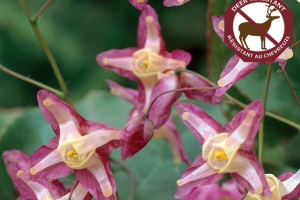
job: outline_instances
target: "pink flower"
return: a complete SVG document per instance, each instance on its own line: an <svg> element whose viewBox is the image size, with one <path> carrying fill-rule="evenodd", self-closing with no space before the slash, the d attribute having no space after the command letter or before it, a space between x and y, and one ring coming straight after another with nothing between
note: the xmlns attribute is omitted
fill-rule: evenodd
<svg viewBox="0 0 300 200"><path fill-rule="evenodd" d="M136 9L140 10L144 10L146 6L148 0L129 0L129 1ZM191 0L164 0L163 3L164 6L168 7L175 6L179 6Z"/></svg>
<svg viewBox="0 0 300 200"><path fill-rule="evenodd" d="M44 179L35 179L30 175L29 171L28 160L27 156L21 152L17 150L10 151L5 151L3 154L3 159L7 168L7 170L16 188L20 195L18 199L38 200L42 199L57 200L68 200L70 193L67 193L63 186L59 181L55 180L51 181L47 181ZM72 200L78 200L83 199L87 200L92 198L88 193L88 191L79 184L73 190Z"/></svg>
<svg viewBox="0 0 300 200"><path fill-rule="evenodd" d="M245 62L240 59L237 55L234 55L228 62L225 67L225 68L221 74L217 86L215 95L217 96L221 96L235 83L249 74L256 68L259 63L257 62ZM213 25L215 32L219 35L223 42L224 42L224 17L222 16L213 16L212 19ZM282 69L277 71L279 72L284 71L287 60L291 58L293 56L293 52L292 49L288 48L286 50L281 53L281 55L273 62L278 62ZM266 64L270 64L268 63L263 63Z"/></svg>
<svg viewBox="0 0 300 200"><path fill-rule="evenodd" d="M181 50L175 50L170 53L166 51L164 42L161 36L160 27L158 21L158 17L154 9L147 4L139 19L138 32L138 47L134 47L121 50L110 50L99 54L96 58L99 64L104 68L115 71L117 73L132 80L138 80L138 94L137 109L138 115L143 115L148 108L152 100L159 94L168 90L179 88L178 78L174 74L174 70L185 68L190 61L191 57L189 53ZM154 124L157 129L159 127L169 118L171 105L179 98L180 93L174 93L174 92L164 96L162 102L166 102L162 105L155 104L154 107L160 107L164 114L160 116L155 113L150 113L150 119ZM152 110L158 111L156 108Z"/></svg>
<svg viewBox="0 0 300 200"><path fill-rule="evenodd" d="M143 117L153 100L159 95L164 92L180 88L179 82L177 77L174 73L176 69L180 69L185 68L190 61L191 57L189 53L179 50L175 50L170 53L166 51L164 42L161 36L160 29L158 22L158 17L154 9L147 5L139 18L138 33L138 47L123 49L125 50L112 50L102 53L97 56L98 63L103 67L114 71L121 75L133 80L138 80L138 91L131 90L118 85L110 81L111 92L133 104L134 108L129 115L129 120L133 117ZM149 119L153 124L156 130L154 134L157 135L158 129L166 124L171 124L170 115L172 104L179 98L181 92L173 92L164 95L156 100L149 114ZM136 139L139 147L145 146L151 137L145 137L149 139L145 141L141 129L130 132L128 128L125 135L127 140L122 148L122 156L124 158L128 158L138 151L135 147L131 146L134 144L132 139ZM173 125L169 125L167 135L163 135L168 141L172 141L173 147L177 148L176 155L184 155L184 161L187 158L183 152L182 147L177 131L174 132ZM137 122L131 121L129 123L131 128ZM176 158L177 161L182 158ZM126 148L126 154L124 151Z"/></svg>
<svg viewBox="0 0 300 200"><path fill-rule="evenodd" d="M79 183L97 199L101 199L112 200L116 199L115 193L116 188L113 176L110 167L108 155L113 149L121 146L122 142L120 138L124 133L120 130L109 127L104 124L88 121L84 119L56 96L45 90L41 90L38 94L38 100L41 111L45 119L52 127L57 136L52 139L47 146L40 147L30 158L30 173L36 177L42 176L47 179L55 179L66 176L74 172Z"/></svg>
<svg viewBox="0 0 300 200"><path fill-rule="evenodd" d="M215 200L220 200L224 199L231 200L236 200L241 199L242 195L237 189L233 179L222 184L221 186L217 184L212 184L198 187L190 194L182 199L183 200L204 200L208 199Z"/></svg>
<svg viewBox="0 0 300 200"><path fill-rule="evenodd" d="M272 194L271 198L265 198L260 195L248 192L246 199L247 200L255 199L270 200L278 200L276 199L288 200L300 197L300 170L295 174L291 173L293 172L288 172L281 175L277 178L272 174L267 174L265 175Z"/></svg>
<svg viewBox="0 0 300 200"><path fill-rule="evenodd" d="M175 198L182 198L190 194L196 188L200 186L210 184L215 182L223 177L225 173L231 173L232 178L236 181L238 189L242 192L245 188L254 193L260 194L266 197L270 196L269 187L264 176L264 172L262 167L258 161L252 149L253 149L255 135L259 127L259 123L262 113L262 106L260 101L255 101L249 105L242 111L237 114L228 124L223 127L201 109L193 105L184 103L176 103L176 106L183 121L191 131L202 146L202 153L195 160L191 167L188 168L177 182L178 188Z"/></svg>

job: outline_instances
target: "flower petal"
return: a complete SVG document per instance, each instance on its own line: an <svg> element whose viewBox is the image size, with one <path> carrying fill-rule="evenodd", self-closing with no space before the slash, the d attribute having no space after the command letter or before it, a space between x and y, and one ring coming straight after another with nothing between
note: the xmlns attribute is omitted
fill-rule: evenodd
<svg viewBox="0 0 300 200"><path fill-rule="evenodd" d="M148 0L129 0L130 3L137 9L142 11L143 10L144 10Z"/></svg>
<svg viewBox="0 0 300 200"><path fill-rule="evenodd" d="M206 139L216 134L224 132L224 131L223 127L201 109L194 105L185 103L177 102L179 103L175 103L175 105L178 111L180 116L183 120L183 121L190 130L195 136L199 142L199 143L203 144ZM183 114L186 113L188 114ZM184 117L182 116L185 115Z"/></svg>
<svg viewBox="0 0 300 200"><path fill-rule="evenodd" d="M203 174L203 178L200 178L194 181L189 182L183 185L178 187L176 194L173 196L177 199L180 199L188 195L196 188L203 185L207 185L215 182L219 180L223 177L223 174L217 174L216 171L213 175L212 173L213 172L208 169L207 169L206 173ZM196 170L206 164L207 166L206 161L204 161L201 154L195 159L195 160L191 167L188 168L183 174L181 178L184 178L188 176ZM204 169L206 167L205 166L202 168Z"/></svg>
<svg viewBox="0 0 300 200"><path fill-rule="evenodd" d="M37 95L38 103L40 107L41 112L46 121L51 125L55 133L58 135L60 134L60 130L59 125L69 121L73 121L72 123L76 124L83 123L84 119L73 110L70 106L63 102L55 95L46 90L40 90ZM54 111L58 111L56 116L49 110L49 106L45 106L44 102L45 103L47 103L47 99L49 99L48 103L52 102L50 103L55 107Z"/></svg>
<svg viewBox="0 0 300 200"><path fill-rule="evenodd" d="M165 45L163 40L161 36L161 30L160 26L158 22L158 17L155 10L150 6L146 4L145 9L142 13L139 18L138 31L138 47L141 48L146 48L150 49L153 53L159 54L159 52L164 51L165 51Z"/></svg>
<svg viewBox="0 0 300 200"><path fill-rule="evenodd" d="M189 167L190 164L189 159L185 152L183 148L182 142L181 142L179 133L173 123L171 116L170 116L166 123L158 129L155 129L154 134L154 138L156 134L160 135L170 144L173 154L174 159L174 163L179 163L183 160Z"/></svg>
<svg viewBox="0 0 300 200"><path fill-rule="evenodd" d="M157 82L153 89L151 96L151 103L155 98L156 100L155 101L152 106L149 114L149 118L153 123L156 129L157 128L158 128L164 124L169 117L170 115L172 106L176 100L180 97L181 93L182 92L171 92L163 95L157 98L157 100L156 97L165 92L179 88L178 87L178 81L177 77L171 74L164 77Z"/></svg>
<svg viewBox="0 0 300 200"><path fill-rule="evenodd" d="M213 27L215 31L219 36L222 40L224 43L224 16L212 16L211 20L212 18Z"/></svg>
<svg viewBox="0 0 300 200"><path fill-rule="evenodd" d="M254 194L256 189L257 193L261 192L262 196L267 197L271 197L272 194L271 194L269 186L267 183L264 171L258 160L256 156L253 152L247 152L239 150L237 154L238 157L233 161L232 166L232 171L236 171L238 173L231 173L232 178L234 179L237 185L238 190L243 194L246 187L250 192Z"/></svg>
<svg viewBox="0 0 300 200"><path fill-rule="evenodd" d="M260 126L259 121L262 115L262 103L259 101L255 101L250 104L242 111L237 114L225 127L226 132L230 134L234 133L238 128L238 127L242 125L243 127L247 129L247 139L242 139L246 142L242 142L241 145L240 149L247 151L252 151L254 143L255 136L259 127ZM246 121L245 121L249 113L250 112L254 112L255 115L254 115L250 125L250 128L249 125ZM238 134L238 132L235 133Z"/></svg>
<svg viewBox="0 0 300 200"><path fill-rule="evenodd" d="M97 156L98 158L97 164L102 163L102 164L104 168L101 167L101 171L102 173L104 169L107 176L112 189L112 195L108 197L105 197L102 192L99 183L97 180L98 177L100 184L102 183L100 179L99 169L92 169L91 168L92 172L88 169L78 170L74 173L76 173L76 177L80 184L91 193L93 197L94 197L98 200L115 200L116 198L116 187L113 176L110 166L108 157L106 156Z"/></svg>
<svg viewBox="0 0 300 200"><path fill-rule="evenodd" d="M137 80L136 76L132 73L134 67L133 54L134 52L138 50L138 48L125 48L127 49L118 50L114 49L112 50L106 51L97 55L96 59L99 65L104 68L110 70L114 71L120 75L132 80Z"/></svg>
<svg viewBox="0 0 300 200"><path fill-rule="evenodd" d="M175 6L179 6L183 5L183 4L188 2L189 1L191 0L164 0L163 3L164 6L169 7Z"/></svg>
<svg viewBox="0 0 300 200"><path fill-rule="evenodd" d="M253 62L255 63L248 63L244 62L236 55L234 55L227 63L225 68L221 74L217 86L215 95L219 97L223 95L231 86L244 77L249 74L255 69L258 64L259 63Z"/></svg>
<svg viewBox="0 0 300 200"><path fill-rule="evenodd" d="M205 103L211 104L213 105L221 103L223 99L222 97L217 97L214 95L215 91L215 89L206 89L202 90L201 89L197 90L192 90L183 91L188 98L196 100L199 100ZM179 81L182 88L202 87L213 87L213 85L212 85L203 79L192 74L185 72L181 72L179 75Z"/></svg>

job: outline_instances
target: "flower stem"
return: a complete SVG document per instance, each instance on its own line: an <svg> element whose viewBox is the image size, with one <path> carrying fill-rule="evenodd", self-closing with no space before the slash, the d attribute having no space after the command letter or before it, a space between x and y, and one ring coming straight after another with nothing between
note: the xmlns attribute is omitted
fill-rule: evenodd
<svg viewBox="0 0 300 200"><path fill-rule="evenodd" d="M74 108L74 106L70 97L69 94L68 90L61 73L57 64L53 56L53 55L45 41L41 32L39 28L38 29L37 21L36 17L38 18L41 13L47 8L51 1L48 1L37 14L35 18L31 19L31 16L28 8L24 0L19 0L20 4L24 11L40 43L41 44L54 72L62 91L63 91L65 100L70 106Z"/></svg>
<svg viewBox="0 0 300 200"><path fill-rule="evenodd" d="M272 64L269 64L268 67L266 82L264 91L263 102L263 112L262 117L260 121L259 136L258 156L258 158L261 164L263 164L263 149L264 131L264 122L266 109L267 101L269 86L272 70Z"/></svg>
<svg viewBox="0 0 300 200"><path fill-rule="evenodd" d="M36 86L47 90L53 93L62 98L64 98L64 93L51 87L44 84L40 82L34 80L30 78L26 77L11 70L7 68L0 64L0 70L1 70L6 73L17 78L29 83L30 83Z"/></svg>
<svg viewBox="0 0 300 200"><path fill-rule="evenodd" d="M52 1L53 0L48 0L36 15L31 21L34 22L36 22L42 13L45 11Z"/></svg>
<svg viewBox="0 0 300 200"><path fill-rule="evenodd" d="M292 49L300 44L300 40L297 41L297 42L292 45L291 46L290 48Z"/></svg>
<svg viewBox="0 0 300 200"><path fill-rule="evenodd" d="M111 158L110 157L110 161L114 163L122 168L128 173L130 180L130 191L129 200L134 200L135 186L135 179L133 174L131 170L125 165L121 162L115 159Z"/></svg>
<svg viewBox="0 0 300 200"><path fill-rule="evenodd" d="M265 115L272 118L289 125L295 128L300 131L300 124L298 124L285 118L278 115L274 113L267 111L265 111ZM214 86L216 85L205 77L192 71L185 69L181 69L176 71L177 74L184 71L185 72L192 74L201 78L210 83L210 84ZM246 106L246 105L234 98L227 93L223 94L230 100L234 102L234 103L242 108L245 108Z"/></svg>
<svg viewBox="0 0 300 200"><path fill-rule="evenodd" d="M150 105L145 113L145 118L149 118L149 114L152 107L155 101L160 97L168 93L175 92L187 91L192 90L208 90L215 89L215 87L192 87L190 88L183 88L177 89L166 91L160 94L154 98Z"/></svg>
<svg viewBox="0 0 300 200"><path fill-rule="evenodd" d="M300 102L297 96L295 91L294 90L287 74L286 71L284 71L282 72L285 78L286 82L287 82L289 87L291 91L298 106L300 107Z"/></svg>
<svg viewBox="0 0 300 200"><path fill-rule="evenodd" d="M75 181L72 187L69 195L68 200L71 200L72 198L72 197L75 187L77 181Z"/></svg>

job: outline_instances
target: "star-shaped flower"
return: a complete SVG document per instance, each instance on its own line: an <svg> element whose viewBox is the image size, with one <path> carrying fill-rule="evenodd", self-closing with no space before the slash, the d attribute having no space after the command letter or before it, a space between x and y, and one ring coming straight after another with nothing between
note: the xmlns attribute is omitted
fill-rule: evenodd
<svg viewBox="0 0 300 200"><path fill-rule="evenodd" d="M116 188L113 176L110 167L108 155L113 149L121 146L122 142L120 138L123 133L123 131L112 128L100 123L97 123L85 120L66 104L57 97L46 90L41 90L38 94L38 100L42 114L46 120L52 127L57 136L52 139L47 146L43 146L36 151L30 158L30 173L35 176L39 177L41 172L46 175L45 179L56 179L70 174L74 172L79 183L95 197L98 199L108 199L112 200L116 199L115 193Z"/></svg>
<svg viewBox="0 0 300 200"><path fill-rule="evenodd" d="M225 68L221 74L217 86L215 95L217 96L221 96L235 83L249 74L256 68L259 63L257 62L245 62L240 59L237 55L234 55L228 62L225 67ZM224 17L222 16L213 16L212 18L213 26L215 31L219 36L222 40L224 43ZM284 71L287 60L291 58L293 56L293 52L291 48L286 48L279 56L274 62L278 62L281 67L281 70L278 70L279 72ZM268 63L263 63L266 64L270 64Z"/></svg>
<svg viewBox="0 0 300 200"><path fill-rule="evenodd" d="M255 135L259 127L259 120L262 114L262 105L260 101L255 101L249 105L242 111L237 114L224 128L202 110L194 105L183 103L176 103L176 106L183 121L191 131L202 146L202 153L195 160L191 167L186 170L180 180L177 181L178 189L174 197L179 199L188 195L196 188L200 186L210 184L215 182L223 177L225 173L231 173L232 178L236 181L238 188L245 188L254 193L260 194L267 197L270 196L269 187L264 176L264 172L262 167L258 161L252 149L253 149Z"/></svg>

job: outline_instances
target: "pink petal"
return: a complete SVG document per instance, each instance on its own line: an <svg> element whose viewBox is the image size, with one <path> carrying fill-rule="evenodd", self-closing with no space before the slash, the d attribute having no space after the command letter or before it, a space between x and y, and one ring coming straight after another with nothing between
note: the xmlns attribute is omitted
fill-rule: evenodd
<svg viewBox="0 0 300 200"><path fill-rule="evenodd" d="M259 101L255 101L250 104L242 111L237 114L225 127L226 132L230 134L229 135L241 124L247 115L248 111L252 110L255 111L256 115L254 116L248 136L245 142L241 145L240 149L246 151L252 151L254 143L255 136L260 125L259 122L262 115L262 103Z"/></svg>
<svg viewBox="0 0 300 200"><path fill-rule="evenodd" d="M234 180L230 179L232 180L227 181L222 184L222 189L230 194L229 195L229 196L234 198L235 199L241 199L243 195L237 190L236 183L235 184Z"/></svg>
<svg viewBox="0 0 300 200"><path fill-rule="evenodd" d="M37 95L38 103L40 107L41 112L46 121L51 125L55 133L58 135L60 134L59 126L57 120L51 112L47 107L45 107L43 103L45 99L49 98L53 100L56 103L67 113L65 117L73 117L77 122L79 124L84 122L84 119L73 110L70 106L63 102L55 95L46 90L40 90Z"/></svg>
<svg viewBox="0 0 300 200"><path fill-rule="evenodd" d="M298 184L298 185L291 193L287 194L281 198L283 199L281 200L288 200L296 198L300 198L300 184ZM282 182L286 181L287 180L293 176L295 174L291 172L286 172L288 173L285 173L279 176L278 179Z"/></svg>
<svg viewBox="0 0 300 200"><path fill-rule="evenodd" d="M162 56L167 58L171 58L175 60L179 60L184 62L186 67L190 62L191 61L191 57L190 53L187 52L182 50L174 50L170 53L166 51L161 52L160 56L161 54ZM170 69L169 69L167 70L172 70Z"/></svg>
<svg viewBox="0 0 300 200"><path fill-rule="evenodd" d="M128 88L122 86L113 81L109 80L105 81L107 82L110 88L110 90L112 94L117 96L129 103L135 105L137 102L138 96L138 92L135 90Z"/></svg>
<svg viewBox="0 0 300 200"><path fill-rule="evenodd" d="M28 166L28 159L26 155L20 151L18 150L10 150L12 151L7 151L3 152L2 157L5 164L7 166L11 163L17 163L20 169L21 169L26 172L28 172L29 171Z"/></svg>
<svg viewBox="0 0 300 200"><path fill-rule="evenodd" d="M176 102L175 105L179 113L180 117L182 117L183 113L188 112L192 113L193 114L199 118L204 121L205 124L217 133L221 133L224 132L224 128L211 117L207 114L201 109L194 105L180 102ZM195 136L197 138L198 142L202 144L204 143L204 137L203 139L202 134L197 131L191 124L184 120L183 121L189 129Z"/></svg>
<svg viewBox="0 0 300 200"><path fill-rule="evenodd" d="M56 179L67 176L72 173L73 173L73 169L71 169L66 165L62 162L51 166L45 169L33 176L32 175L32 179L36 180L43 179ZM47 146L42 146L37 150L33 153L29 159L29 166L30 168L34 166L45 157L49 154L56 149L57 145L55 148L52 148L54 143L58 144L58 137L56 136L51 140Z"/></svg>
<svg viewBox="0 0 300 200"><path fill-rule="evenodd" d="M223 177L224 174L219 174L215 173L215 174L205 177L204 178L195 180L178 187L176 194L175 193L174 198L179 199L180 199L188 195L192 192L197 188L201 186L206 185L217 182L219 180ZM204 161L201 154L199 155L198 155L194 162L183 174L181 178L183 178L190 174L200 167L207 162L205 161Z"/></svg>
<svg viewBox="0 0 300 200"><path fill-rule="evenodd" d="M121 135L125 134L124 133L124 131L119 129L116 129L112 127L106 125L102 123L93 122L89 121L85 121L80 127L83 132L87 134L91 132L93 132L97 130L116 130L120 131ZM122 141L120 140L113 140L101 146L96 149L97 153L102 155L106 155L110 154L113 149L118 148L122 145Z"/></svg>
<svg viewBox="0 0 300 200"><path fill-rule="evenodd" d="M189 1L191 0L164 0L163 3L163 5L167 7L176 6L180 6L188 2Z"/></svg>
<svg viewBox="0 0 300 200"><path fill-rule="evenodd" d="M125 128L125 134L121 137L124 142L123 146L122 144L121 155L122 159L124 160L134 155L146 145L152 137L153 136L154 126L152 122L148 119L145 119L144 116L140 116L142 117L135 117L131 119L130 119Z"/></svg>
<svg viewBox="0 0 300 200"><path fill-rule="evenodd" d="M181 161L182 159L189 167L190 163L189 159L188 157L184 150L180 137L180 135L177 129L174 125L171 117L169 117L165 124L166 128L167 129L165 133L168 133L169 137L163 137L167 140L166 141L170 143L173 152L173 156L175 154L177 154L177 157L179 157Z"/></svg>
<svg viewBox="0 0 300 200"><path fill-rule="evenodd" d="M245 68L239 72L237 74L235 78L230 83L223 87L217 86L215 95L219 97L223 95L231 86L241 79L249 74L255 69L258 64L259 63L253 62L255 63L250 64ZM223 71L220 76L220 80L221 79L234 70L238 63L240 59L237 55L234 55L228 62L226 65L225 69Z"/></svg>
<svg viewBox="0 0 300 200"><path fill-rule="evenodd" d="M213 27L215 31L219 36L222 40L224 43L224 23L223 22L224 22L224 16L212 16L211 20L212 18ZM221 23L219 22L223 21L222 23L223 23L223 24L219 24Z"/></svg>
<svg viewBox="0 0 300 200"><path fill-rule="evenodd" d="M253 152L247 152L240 150L239 149L238 154L241 156L247 159L256 172L263 186L263 189L262 196L266 197L270 197L271 195L270 189L268 184L267 183L264 171L258 160L256 156ZM248 180L246 180L241 176L237 173L231 173L231 176L235 181L237 185L237 187L240 192L240 193L244 193L245 188L247 188L250 192L254 194L254 188L249 184Z"/></svg>
<svg viewBox="0 0 300 200"><path fill-rule="evenodd" d="M155 99L156 99L151 109L150 111L149 118L153 123L156 129L157 128L158 128L164 124L168 118L169 118L172 106L176 100L180 97L181 93L182 92L171 92L163 95L158 98L157 99L155 98L164 92L172 90L179 88L178 80L176 76L172 75L169 75L159 80L154 87L151 96L151 102Z"/></svg>
<svg viewBox="0 0 300 200"><path fill-rule="evenodd" d="M129 0L130 3L137 9L142 11L143 10L144 10L148 0L140 0L143 2L139 3L138 0Z"/></svg>
<svg viewBox="0 0 300 200"><path fill-rule="evenodd" d="M205 103L211 104L213 105L221 103L223 99L222 97L218 97L214 95L215 91L215 89L205 90L207 89L203 90L199 89L200 90L190 90L184 91L185 94L188 98L196 100L199 100ZM213 87L212 85L203 79L192 74L185 72L181 72L179 75L179 81L182 88L201 87Z"/></svg>
<svg viewBox="0 0 300 200"><path fill-rule="evenodd" d="M219 200L226 196L227 194L227 192L223 191L221 187L217 184L210 184L212 185L207 185L196 188L192 193L182 199L183 200L187 200L208 199Z"/></svg>
<svg viewBox="0 0 300 200"><path fill-rule="evenodd" d="M111 185L113 190L113 195L109 197L104 197L100 188L100 186L97 180L89 170L85 169L80 170L76 170L75 175L76 173L76 177L80 184L82 184L84 188L88 190L92 195L94 197L98 200L116 200L116 187L113 175L111 169L108 157L106 156L98 156L98 157L104 166Z"/></svg>
<svg viewBox="0 0 300 200"><path fill-rule="evenodd" d="M132 72L134 66L133 65L131 66L130 62L127 62L126 58L128 58L132 57L134 52L138 50L138 48L125 48L127 49L118 50L114 49L98 54L96 58L97 61L100 66L106 69L111 70L119 74L120 75L132 80L136 80L137 79L135 75ZM106 63L105 59L120 59L124 58L124 65L128 67L125 67L121 65L121 62L119 67L114 66Z"/></svg>
<svg viewBox="0 0 300 200"><path fill-rule="evenodd" d="M138 31L138 47L141 48L145 48L150 47L155 51L153 52L159 54L159 52L164 51L165 51L165 44L162 38L161 34L161 30L160 26L158 22L158 17L155 10L149 5L146 5L145 9L142 13L139 18ZM148 28L147 25L146 18L147 16L151 16L153 18L154 22L154 26L152 28L152 26Z"/></svg>

